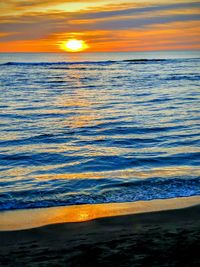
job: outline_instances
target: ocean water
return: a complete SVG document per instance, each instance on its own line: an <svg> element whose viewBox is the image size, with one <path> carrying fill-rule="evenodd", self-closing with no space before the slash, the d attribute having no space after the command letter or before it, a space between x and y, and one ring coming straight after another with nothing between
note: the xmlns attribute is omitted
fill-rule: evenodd
<svg viewBox="0 0 200 267"><path fill-rule="evenodd" d="M200 88L200 53L187 51L183 52L133 53L54 54L0 54L0 125L1 129L0 144L0 210L4 210L84 204L91 203L132 202L141 200L162 199L200 195Z"/></svg>

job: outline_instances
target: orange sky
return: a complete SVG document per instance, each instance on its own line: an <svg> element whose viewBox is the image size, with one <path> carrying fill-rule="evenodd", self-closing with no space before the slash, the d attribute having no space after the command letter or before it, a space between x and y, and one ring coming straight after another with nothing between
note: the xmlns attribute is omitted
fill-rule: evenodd
<svg viewBox="0 0 200 267"><path fill-rule="evenodd" d="M199 34L200 30L200 1L172 0L117 0L119 1L107 0L74 1L68 0L46 0L42 1L38 0L8 0L0 4L1 11L0 30L0 40L1 38L0 52L62 52L59 44L68 39L78 39L86 41L89 47L86 51L88 52L123 51L139 51L200 49L200 38Z"/></svg>

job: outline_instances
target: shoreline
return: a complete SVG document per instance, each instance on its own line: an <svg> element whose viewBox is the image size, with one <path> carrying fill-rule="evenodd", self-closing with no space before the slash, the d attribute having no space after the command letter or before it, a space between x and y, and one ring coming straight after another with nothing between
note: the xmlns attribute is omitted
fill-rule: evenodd
<svg viewBox="0 0 200 267"><path fill-rule="evenodd" d="M186 208L200 204L200 196L195 196L191 197L184 197L180 198L166 199L146 201L142 201L123 203L96 204L92 204L56 207L36 209L28 209L20 210L4 211L0 212L0 231L11 231L31 229L40 227L50 225L65 223L76 223L90 221L102 218L116 217L117 216L132 215L144 213L149 213L159 211L163 211Z"/></svg>
<svg viewBox="0 0 200 267"><path fill-rule="evenodd" d="M0 266L11 267L19 266L36 267L42 266L59 267L65 266L69 267L102 266L109 267L113 266L126 267L134 266L149 267L189 267L195 267L200 266L200 258L199 254L200 248L200 205L197 205L183 208L125 215L106 217L83 222L50 224L50 225L25 230L15 231L0 231Z"/></svg>

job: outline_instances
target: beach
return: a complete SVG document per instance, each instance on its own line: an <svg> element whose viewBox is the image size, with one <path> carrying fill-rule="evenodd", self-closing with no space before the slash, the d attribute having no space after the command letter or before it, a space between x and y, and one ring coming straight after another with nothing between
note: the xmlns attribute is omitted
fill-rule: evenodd
<svg viewBox="0 0 200 267"><path fill-rule="evenodd" d="M170 200L169 209L159 211L145 212L126 215L122 215L95 219L88 221L78 222L58 223L30 229L10 231L0 231L0 265L4 266L108 266L182 266L199 266L200 262L199 250L200 248L200 205L196 205L188 207L176 209L172 209L172 201L176 202L176 200ZM190 201L194 203L200 201L197 197ZM184 199L179 202L186 203ZM155 200L153 205L155 208Z"/></svg>

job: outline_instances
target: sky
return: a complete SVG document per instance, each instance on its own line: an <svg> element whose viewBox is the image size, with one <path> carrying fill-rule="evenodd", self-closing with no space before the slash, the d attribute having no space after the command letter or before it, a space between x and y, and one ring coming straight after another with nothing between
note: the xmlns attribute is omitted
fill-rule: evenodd
<svg viewBox="0 0 200 267"><path fill-rule="evenodd" d="M60 44L70 39L76 39L85 41L88 45L87 52L112 52L135 51L185 50L196 50L200 49L200 1L194 0L106 0L42 0L8 0L4 1L0 0L0 7L1 11L0 18L0 52L62 52Z"/></svg>

